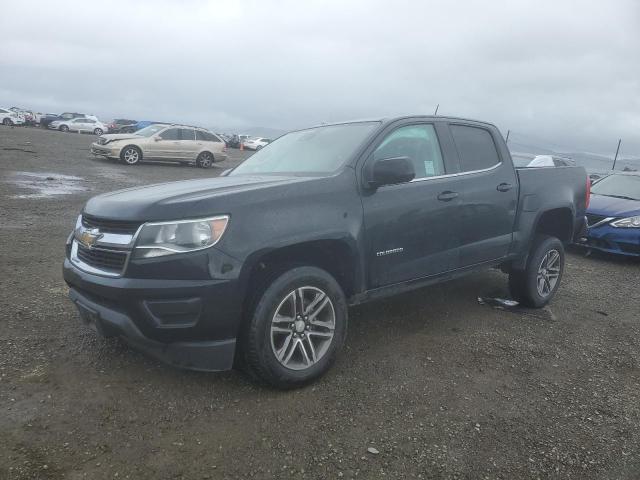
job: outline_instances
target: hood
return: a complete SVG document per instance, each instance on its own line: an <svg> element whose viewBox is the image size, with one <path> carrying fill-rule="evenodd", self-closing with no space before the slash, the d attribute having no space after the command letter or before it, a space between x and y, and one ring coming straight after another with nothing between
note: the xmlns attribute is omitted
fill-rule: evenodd
<svg viewBox="0 0 640 480"><path fill-rule="evenodd" d="M592 193L589 206L587 213L602 215L609 217L626 217L640 215L640 200L631 200L618 198L595 194Z"/></svg>
<svg viewBox="0 0 640 480"><path fill-rule="evenodd" d="M121 134L105 134L101 136L109 141L117 140L130 139L138 139L145 138L131 133L123 133Z"/></svg>
<svg viewBox="0 0 640 480"><path fill-rule="evenodd" d="M84 212L93 216L111 219L143 221L171 220L230 213L235 203L257 202L267 194L259 190L272 189L285 185L314 180L307 177L277 176L266 175L262 176L240 176L236 176L180 181L126 189L104 194L91 198L85 206Z"/></svg>

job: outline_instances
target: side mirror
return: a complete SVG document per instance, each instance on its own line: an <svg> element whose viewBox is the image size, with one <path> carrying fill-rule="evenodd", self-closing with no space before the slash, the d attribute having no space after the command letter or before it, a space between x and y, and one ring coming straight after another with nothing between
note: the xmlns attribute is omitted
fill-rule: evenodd
<svg viewBox="0 0 640 480"><path fill-rule="evenodd" d="M409 182L415 178L415 170L412 162L409 157L404 156L376 160L372 163L368 172L366 172L366 177L369 187L375 188L386 185L405 183Z"/></svg>
<svg viewBox="0 0 640 480"><path fill-rule="evenodd" d="M162 139L161 137L157 136L155 138L154 136L154 141L157 142L161 141Z"/></svg>

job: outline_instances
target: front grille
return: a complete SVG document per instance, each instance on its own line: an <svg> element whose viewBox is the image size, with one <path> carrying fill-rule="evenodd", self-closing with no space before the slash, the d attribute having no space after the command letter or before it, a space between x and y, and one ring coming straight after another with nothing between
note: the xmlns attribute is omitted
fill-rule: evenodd
<svg viewBox="0 0 640 480"><path fill-rule="evenodd" d="M127 256L127 251L108 250L99 248L87 248L78 243L77 252L77 258L86 264L96 268L110 271L116 273L121 273L125 264Z"/></svg>
<svg viewBox="0 0 640 480"><path fill-rule="evenodd" d="M590 227L600 222L606 218L608 218L607 216L599 215L588 213L586 214L587 222L588 226Z"/></svg>
<svg viewBox="0 0 640 480"><path fill-rule="evenodd" d="M102 233L135 234L142 222L133 221L113 220L99 218L88 215L82 215L82 224L87 228L98 228Z"/></svg>

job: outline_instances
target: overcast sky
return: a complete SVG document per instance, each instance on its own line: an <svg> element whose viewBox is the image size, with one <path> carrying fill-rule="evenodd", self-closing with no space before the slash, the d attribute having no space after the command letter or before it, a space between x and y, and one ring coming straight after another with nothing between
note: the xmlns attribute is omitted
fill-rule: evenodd
<svg viewBox="0 0 640 480"><path fill-rule="evenodd" d="M476 1L241 1L24 1L2 1L0 21L0 104L21 106L41 111L81 111L107 118L119 117L186 122L229 130L255 126L289 129L323 122L411 113L432 113L439 102L440 114L478 118L496 123L506 135L507 129L577 150L613 153L618 138L623 137L623 153L640 155L640 2L632 0Z"/></svg>

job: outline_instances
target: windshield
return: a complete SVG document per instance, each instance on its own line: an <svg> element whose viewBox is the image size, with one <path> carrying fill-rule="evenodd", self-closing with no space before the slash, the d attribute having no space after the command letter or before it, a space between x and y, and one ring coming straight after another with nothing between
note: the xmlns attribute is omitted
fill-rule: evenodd
<svg viewBox="0 0 640 480"><path fill-rule="evenodd" d="M327 174L335 171L342 166L370 133L378 126L378 122L365 122L318 127L289 133L268 144L253 155L229 174L232 175L260 173L304 173Z"/></svg>
<svg viewBox="0 0 640 480"><path fill-rule="evenodd" d="M149 137L157 133L162 130L167 126L164 125L150 125L135 132L136 135L145 137Z"/></svg>
<svg viewBox="0 0 640 480"><path fill-rule="evenodd" d="M640 175L619 175L613 174L602 179L594 184L591 191L594 194L622 198L626 198L636 200L640 200Z"/></svg>

